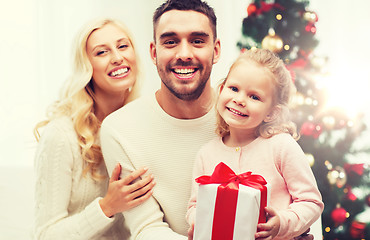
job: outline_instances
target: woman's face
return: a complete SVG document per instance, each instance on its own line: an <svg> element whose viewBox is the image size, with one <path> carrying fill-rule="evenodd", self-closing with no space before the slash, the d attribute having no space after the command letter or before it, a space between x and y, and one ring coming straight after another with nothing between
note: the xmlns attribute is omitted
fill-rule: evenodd
<svg viewBox="0 0 370 240"><path fill-rule="evenodd" d="M87 54L90 62L93 68L93 76L92 74L95 97L105 96L104 95L112 97L115 95L125 96L129 88L132 87L136 80L137 73L136 56L132 45L126 33L118 27L112 23L110 23L92 32L87 41Z"/></svg>

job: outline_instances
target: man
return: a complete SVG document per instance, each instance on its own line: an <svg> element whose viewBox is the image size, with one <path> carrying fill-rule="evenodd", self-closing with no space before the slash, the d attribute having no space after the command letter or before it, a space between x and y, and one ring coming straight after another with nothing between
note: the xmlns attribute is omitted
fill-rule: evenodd
<svg viewBox="0 0 370 240"><path fill-rule="evenodd" d="M145 165L155 177L156 185L151 199L133 210L124 213L125 223L130 230L132 239L157 239L166 240L187 239L186 235L188 228L185 219L187 204L190 194L193 164L196 153L201 146L215 136L215 114L213 110L214 92L210 83L210 77L212 66L218 61L220 54L220 43L216 33L216 17L213 10L206 3L199 0L175 0L164 3L156 11L153 18L154 40L150 45L151 57L158 70L159 75L162 81L160 89L152 96L144 97L129 104L109 116L102 125L101 132L101 138L102 148L108 171L111 172L118 161L122 166L122 175L126 175L131 171Z"/></svg>
<svg viewBox="0 0 370 240"><path fill-rule="evenodd" d="M122 166L122 176L126 176L130 172L141 167L148 167L150 172L155 176L156 184L152 198L141 205L123 214L125 218L125 225L131 233L131 239L169 240L186 239L187 231L189 227L186 223L185 216L191 188L193 163L197 152L201 146L215 136L215 129L214 92L210 83L210 76L212 67L220 58L220 43L216 31L216 17L212 8L200 0L169 0L160 6L155 12L153 18L154 40L150 45L150 50L152 61L156 65L161 81L161 87L155 94L143 97L129 104L107 117L101 126L101 144L108 171L112 171L118 161Z"/></svg>

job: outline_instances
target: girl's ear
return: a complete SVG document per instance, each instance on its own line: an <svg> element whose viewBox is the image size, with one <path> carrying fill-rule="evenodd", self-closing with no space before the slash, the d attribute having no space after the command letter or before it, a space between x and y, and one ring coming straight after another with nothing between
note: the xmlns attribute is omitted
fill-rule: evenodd
<svg viewBox="0 0 370 240"><path fill-rule="evenodd" d="M225 81L224 83L220 85L219 90L219 95L221 93L225 85Z"/></svg>
<svg viewBox="0 0 370 240"><path fill-rule="evenodd" d="M270 122L276 119L280 113L281 111L281 107L279 106L274 106L270 112L266 117L264 120L264 122Z"/></svg>

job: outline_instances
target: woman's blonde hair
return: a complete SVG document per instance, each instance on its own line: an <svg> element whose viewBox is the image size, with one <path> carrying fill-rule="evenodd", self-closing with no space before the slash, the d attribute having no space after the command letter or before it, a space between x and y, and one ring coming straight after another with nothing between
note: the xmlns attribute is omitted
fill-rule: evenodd
<svg viewBox="0 0 370 240"><path fill-rule="evenodd" d="M219 85L219 90L224 86L231 72L236 66L242 62L248 64L248 62L252 61L270 71L274 77L275 93L273 100L274 106L278 107L280 111L272 121L267 122L263 121L256 129L256 136L261 136L267 138L279 133L289 133L295 140L299 139L296 126L290 119L289 104L294 93L295 93L296 89L292 81L290 73L286 68L283 62L279 57L269 50L263 49L253 49L242 52L240 55L231 66L227 76ZM216 133L222 137L223 137L229 134L229 126L220 115L217 111L217 124Z"/></svg>
<svg viewBox="0 0 370 240"><path fill-rule="evenodd" d="M34 133L37 141L39 141L40 135L38 129L48 124L52 120L62 116L68 116L71 118L77 135L82 157L85 167L83 174L86 175L89 171L94 179L98 179L103 178L97 172L99 165L103 162L103 158L100 146L96 144L101 123L94 114L94 108L95 100L94 91L92 85L92 79L93 69L88 57L86 48L88 39L92 32L101 28L108 24L113 24L126 33L135 53L137 66L139 62L138 56L132 36L127 27L121 22L114 19L104 18L102 19L94 19L83 26L73 42L73 64L72 73L65 83L62 89L60 98L49 107L47 113L47 119L38 123L34 129ZM138 97L139 93L139 68L138 68L136 80L124 104L128 103Z"/></svg>

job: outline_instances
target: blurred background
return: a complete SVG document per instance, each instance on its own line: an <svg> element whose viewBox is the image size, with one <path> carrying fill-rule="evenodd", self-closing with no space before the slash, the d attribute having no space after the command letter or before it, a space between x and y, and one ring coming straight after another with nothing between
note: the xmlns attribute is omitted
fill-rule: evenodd
<svg viewBox="0 0 370 240"><path fill-rule="evenodd" d="M212 81L214 85L227 74L228 68L242 50L255 47L271 49L281 56L294 77L297 93L293 102L293 116L300 130L302 136L299 142L308 157L326 205L322 217L323 239L370 239L370 133L368 128L370 123L370 48L368 44L370 39L370 17L368 13L370 2L366 0L309 0L265 0L207 0L214 9L218 18L218 34L221 41L221 59L213 68ZM62 1L32 0L18 0L10 1L0 0L1 7L0 22L1 35L0 42L0 130L2 134L0 140L0 239L30 239L33 220L33 158L37 145L32 132L36 123L44 119L46 108L58 98L59 91L71 68L71 42L78 29L89 19L101 16L109 16L123 20L132 31L138 47L145 75L143 94L155 91L161 84L149 55L149 44L152 39L152 13L164 0L66 0Z"/></svg>

